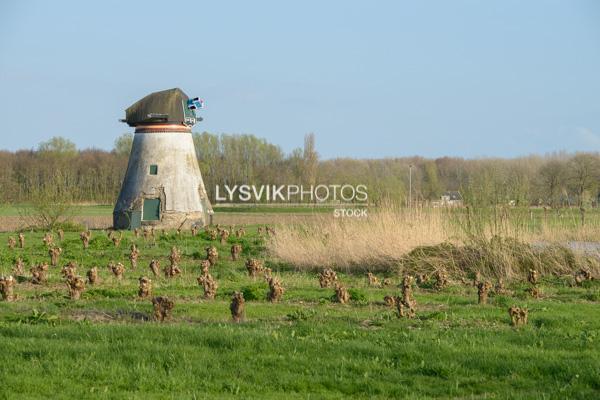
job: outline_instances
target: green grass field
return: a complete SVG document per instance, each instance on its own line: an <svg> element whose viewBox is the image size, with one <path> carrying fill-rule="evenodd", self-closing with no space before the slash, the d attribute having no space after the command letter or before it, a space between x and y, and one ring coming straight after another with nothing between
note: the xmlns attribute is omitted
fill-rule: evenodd
<svg viewBox="0 0 600 400"><path fill-rule="evenodd" d="M297 272L292 268L269 260L255 227L247 227L249 234L242 239L230 238L227 245L209 241L206 234L158 237L155 245L126 233L120 247L116 249L103 232L95 231L88 250L84 251L77 233L66 232L59 266L73 260L79 264L78 274L83 276L90 266L99 266L102 283L87 287L79 301L69 300L58 267L51 267L48 285L34 286L24 276L16 286L17 302L0 302L0 398L137 398L176 399L255 398L259 399L426 398L596 398L600 392L600 285L597 280L580 287L571 287L556 277L543 277L541 300L527 297L524 283L512 283L513 295L491 297L489 305L478 305L476 288L456 283L439 292L431 289L416 289L417 318L400 320L382 301L385 294L399 294L400 276L390 275L393 285L383 289L368 287L365 276L337 273L341 281L352 290L353 299L349 305L332 303L333 289L321 289L315 274ZM282 302L273 304L266 301L267 285L262 279L248 277L242 261L230 262L229 248L233 242L243 244L243 257L265 258L286 289ZM41 233L26 233L26 248L9 250L5 245L9 234L0 233L0 274L9 274L16 257L22 257L26 265L49 260ZM165 323L151 322L152 306L149 300L137 300L137 279L144 274L153 279L154 295L166 295L176 301L172 318ZM202 300L202 290L195 281L208 244L217 246L221 257L211 272L220 284L215 301ZM183 274L177 278L152 277L148 265L151 258L160 258L163 267L173 244L181 248ZM246 321L239 324L231 322L229 304L232 292L241 289L257 298L246 302ZM519 328L511 328L507 308L513 304L529 307L529 325ZM127 261L130 243L137 242L141 252L138 269L132 272ZM117 281L105 267L111 261L122 261L127 268L123 281Z"/></svg>
<svg viewBox="0 0 600 400"><path fill-rule="evenodd" d="M114 205L78 205L72 207L72 214L78 216L111 216L113 211ZM16 205L0 205L0 216L14 216L27 215L30 213L34 212L32 206L28 204L20 204Z"/></svg>

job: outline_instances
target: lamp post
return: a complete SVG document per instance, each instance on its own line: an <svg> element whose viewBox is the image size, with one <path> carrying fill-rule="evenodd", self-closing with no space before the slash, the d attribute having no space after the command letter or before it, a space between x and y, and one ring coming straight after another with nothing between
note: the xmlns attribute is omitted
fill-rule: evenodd
<svg viewBox="0 0 600 400"><path fill-rule="evenodd" d="M412 167L413 167L411 163L409 166L409 209L411 209L412 205Z"/></svg>

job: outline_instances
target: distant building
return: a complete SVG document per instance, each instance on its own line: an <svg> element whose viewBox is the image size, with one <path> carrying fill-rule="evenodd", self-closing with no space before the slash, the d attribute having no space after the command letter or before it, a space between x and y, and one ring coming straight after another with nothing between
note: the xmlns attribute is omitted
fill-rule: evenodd
<svg viewBox="0 0 600 400"><path fill-rule="evenodd" d="M463 198L459 191L447 191L442 195L440 200L438 204L442 207L458 207L463 205Z"/></svg>

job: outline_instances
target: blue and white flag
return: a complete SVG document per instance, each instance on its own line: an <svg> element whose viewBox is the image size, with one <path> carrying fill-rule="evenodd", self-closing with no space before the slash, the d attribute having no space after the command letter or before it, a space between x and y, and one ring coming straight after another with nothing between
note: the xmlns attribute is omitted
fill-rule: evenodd
<svg viewBox="0 0 600 400"><path fill-rule="evenodd" d="M195 110L196 109L200 109L204 108L204 101L196 97L197 98L190 99L187 101L187 105L189 109Z"/></svg>

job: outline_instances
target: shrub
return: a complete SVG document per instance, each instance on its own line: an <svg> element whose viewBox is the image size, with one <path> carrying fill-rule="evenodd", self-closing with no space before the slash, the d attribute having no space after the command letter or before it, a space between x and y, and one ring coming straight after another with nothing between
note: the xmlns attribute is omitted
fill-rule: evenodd
<svg viewBox="0 0 600 400"><path fill-rule="evenodd" d="M365 293L362 290L354 288L349 288L348 291L350 295L350 299L353 301L360 303L366 303L367 301L367 297Z"/></svg>
<svg viewBox="0 0 600 400"><path fill-rule="evenodd" d="M263 286L256 284L258 285L249 285L242 288L241 291L246 301L262 300L267 297L267 290Z"/></svg>
<svg viewBox="0 0 600 400"><path fill-rule="evenodd" d="M313 309L309 308L301 308L303 309L298 309L288 314L287 313L287 318L292 321L299 321L306 320L315 316L317 312Z"/></svg>

